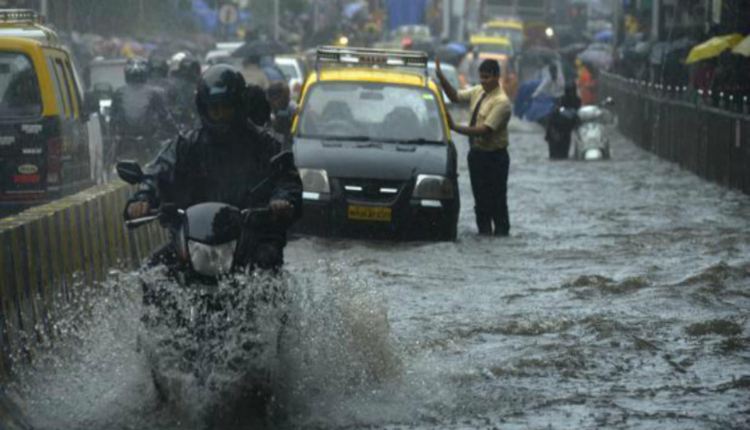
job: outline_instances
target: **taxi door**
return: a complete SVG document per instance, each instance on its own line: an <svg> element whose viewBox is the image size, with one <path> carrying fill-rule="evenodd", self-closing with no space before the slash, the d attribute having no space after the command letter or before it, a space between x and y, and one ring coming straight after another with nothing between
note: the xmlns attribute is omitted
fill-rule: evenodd
<svg viewBox="0 0 750 430"><path fill-rule="evenodd" d="M59 183L63 194L74 192L83 188L91 183L89 161L87 118L83 113L83 105L80 88L72 67L68 54L64 51L56 49L45 49L46 61L55 92L55 99L58 105L60 113L59 120L59 148L50 148L51 153L58 150L60 154L59 163ZM54 179L54 172L48 172L48 183L50 173Z"/></svg>

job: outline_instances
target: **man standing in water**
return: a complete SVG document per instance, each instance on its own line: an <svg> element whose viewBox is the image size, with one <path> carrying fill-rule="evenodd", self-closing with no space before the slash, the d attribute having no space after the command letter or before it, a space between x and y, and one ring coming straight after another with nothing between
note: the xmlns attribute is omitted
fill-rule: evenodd
<svg viewBox="0 0 750 430"><path fill-rule="evenodd" d="M507 184L510 160L507 150L509 139L507 127L511 116L511 104L500 84L500 66L496 60L484 60L479 67L480 85L465 90L459 91L452 87L441 70L440 60L436 58L436 74L448 98L454 103L469 102L471 118L467 126L456 124L448 114L449 124L452 130L469 137L470 147L468 162L475 205L476 220L479 234L484 235L509 236L510 225L507 201Z"/></svg>

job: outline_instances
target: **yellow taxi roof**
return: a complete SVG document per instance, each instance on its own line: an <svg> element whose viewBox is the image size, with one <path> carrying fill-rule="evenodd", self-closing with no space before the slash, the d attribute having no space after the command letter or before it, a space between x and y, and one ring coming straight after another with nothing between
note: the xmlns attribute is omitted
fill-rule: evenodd
<svg viewBox="0 0 750 430"><path fill-rule="evenodd" d="M509 46L510 47L512 45L508 38L497 36L493 36L475 35L470 37L470 44L489 44Z"/></svg>
<svg viewBox="0 0 750 430"><path fill-rule="evenodd" d="M523 30L524 26L522 22L518 21L510 20L495 20L485 23L484 26L486 28L506 28L510 29Z"/></svg>
<svg viewBox="0 0 750 430"><path fill-rule="evenodd" d="M40 41L33 38L29 38L18 36L5 36L0 33L0 49L7 51L8 50L14 50L27 52L31 51L36 48L45 45Z"/></svg>
<svg viewBox="0 0 750 430"><path fill-rule="evenodd" d="M344 81L345 82L363 82L402 85L421 87L425 87L425 79L428 79L425 75L418 72L412 72L394 69L381 69L361 67L352 68L343 67L339 68L325 68L321 69L319 75L314 73L310 75L310 84L317 81L322 82ZM429 88L435 92L438 90L437 85L430 79L428 83Z"/></svg>

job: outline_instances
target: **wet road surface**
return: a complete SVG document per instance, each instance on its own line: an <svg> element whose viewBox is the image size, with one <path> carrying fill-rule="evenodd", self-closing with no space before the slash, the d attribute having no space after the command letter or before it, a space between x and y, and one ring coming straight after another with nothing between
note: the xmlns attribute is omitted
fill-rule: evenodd
<svg viewBox="0 0 750 430"><path fill-rule="evenodd" d="M541 132L531 125L513 123L509 196L512 229L510 238L476 237L465 156L461 156L462 208L458 243L397 243L305 238L291 242L286 253L294 302L284 356L278 362L274 404L269 415L238 419L244 424L221 428L365 428L414 429L502 428L729 429L750 428L750 198L702 180L618 138L613 143L611 162L549 161ZM134 274L118 274L102 293L89 293L88 319L71 303L59 326L64 341L43 354L19 376L11 391L32 423L41 429L160 429L201 428L201 418L191 414L207 401L205 395L185 396L176 406L158 403L143 356L136 351L140 291ZM464 155L466 140L458 139L458 145Z"/></svg>

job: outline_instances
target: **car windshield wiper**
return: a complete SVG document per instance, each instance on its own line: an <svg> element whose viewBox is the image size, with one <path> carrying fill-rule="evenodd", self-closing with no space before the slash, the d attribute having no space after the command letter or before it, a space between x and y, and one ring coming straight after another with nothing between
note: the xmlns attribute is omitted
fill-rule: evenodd
<svg viewBox="0 0 750 430"><path fill-rule="evenodd" d="M299 138L314 139L326 140L337 141L352 141L363 142L372 141L371 137L367 136L340 136L318 135L300 135Z"/></svg>
<svg viewBox="0 0 750 430"><path fill-rule="evenodd" d="M412 139L404 141L401 143L412 144L442 144L443 142L441 141L429 139L422 138L418 138L416 139Z"/></svg>
<svg viewBox="0 0 750 430"><path fill-rule="evenodd" d="M404 140L394 139L384 139L383 141L388 143L409 144L441 144L444 142L422 138L417 138L415 139L408 139Z"/></svg>

